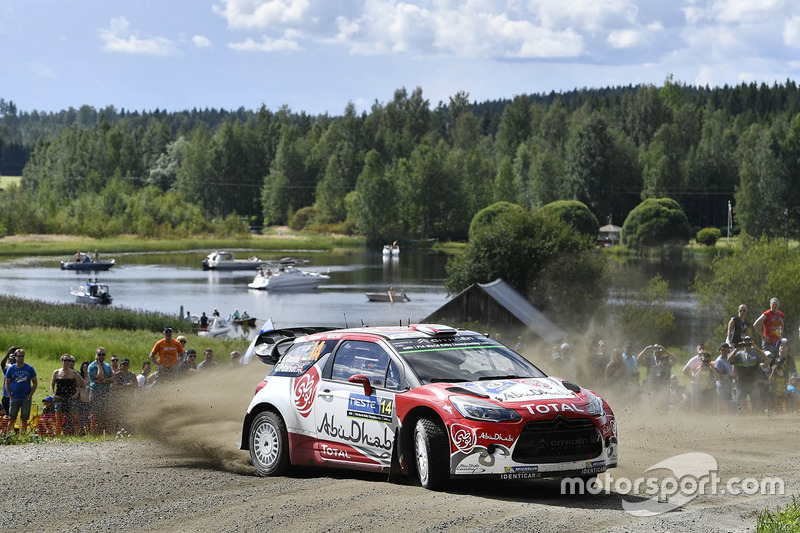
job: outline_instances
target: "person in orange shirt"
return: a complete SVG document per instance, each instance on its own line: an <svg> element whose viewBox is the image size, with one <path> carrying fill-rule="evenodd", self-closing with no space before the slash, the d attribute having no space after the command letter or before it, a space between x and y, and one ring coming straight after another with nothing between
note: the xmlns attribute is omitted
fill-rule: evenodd
<svg viewBox="0 0 800 533"><path fill-rule="evenodd" d="M178 364L183 358L184 351L183 344L177 340L173 338L173 330L171 326L166 326L163 331L164 338L156 342L151 352L149 357L152 362L157 365L159 378L171 376L174 370L177 369Z"/></svg>

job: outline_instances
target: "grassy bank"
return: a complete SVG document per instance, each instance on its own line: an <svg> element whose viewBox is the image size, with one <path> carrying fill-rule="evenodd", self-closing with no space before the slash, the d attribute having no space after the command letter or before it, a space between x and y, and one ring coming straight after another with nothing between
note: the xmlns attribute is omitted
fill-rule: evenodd
<svg viewBox="0 0 800 533"><path fill-rule="evenodd" d="M270 228L262 235L250 235L239 238L220 238L209 234L189 239L147 239L131 236L97 239L81 236L55 235L33 235L11 236L0 239L0 256L16 257L30 255L60 255L73 256L77 250L92 251L97 250L102 254L111 253L169 251L204 250L209 249L245 249L270 251L331 250L338 248L356 248L364 246L364 239L360 237L346 236L334 236L298 233L284 228Z"/></svg>

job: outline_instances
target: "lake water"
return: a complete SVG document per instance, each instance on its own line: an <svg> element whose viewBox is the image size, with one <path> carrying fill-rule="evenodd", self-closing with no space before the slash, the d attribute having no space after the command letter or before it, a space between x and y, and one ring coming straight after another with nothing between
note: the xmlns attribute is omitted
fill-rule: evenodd
<svg viewBox="0 0 800 533"><path fill-rule="evenodd" d="M221 272L201 270L201 261L210 251L155 253L109 254L103 259L115 258L118 264L109 271L95 274L100 282L107 283L114 300L111 306L178 314L182 309L196 315L217 309L224 318L237 309L262 320L271 318L277 327L321 325L340 326L395 324L420 321L450 300L444 289L446 255L423 250L404 249L399 257L386 258L378 252L353 251L341 252L290 252L296 257L311 260L303 269L329 274L331 279L317 289L303 292L271 292L248 289L255 272L247 271ZM670 338L657 341L689 348L704 339L706 317L701 316L689 288L700 267L695 262L626 261L613 275L609 285L608 312L617 314L627 302L642 301L644 289L652 276L659 274L670 282L671 295L666 304L676 317L676 330ZM52 302L74 303L70 290L87 279L88 274L59 270L59 260L67 257L30 257L0 263L0 293ZM390 288L406 291L411 301L393 303L369 302L364 293L385 291ZM243 259L256 254L263 259L277 259L288 254L235 250L235 257Z"/></svg>
<svg viewBox="0 0 800 533"><path fill-rule="evenodd" d="M114 258L118 264L107 272L91 273L102 283L107 283L113 299L112 306L177 314L182 310L198 316L204 311L209 315L217 308L224 318L236 309L263 320L271 318L278 327L301 325L332 325L387 324L422 320L449 300L444 289L446 254L405 251L399 257L385 258L378 252L318 253L294 253L296 257L311 260L301 269L329 274L331 279L317 289L301 292L274 292L254 290L247 287L254 277L255 271L218 272L201 270L201 262L209 251L183 253L107 254L102 259ZM59 257L19 259L0 263L0 293L51 302L74 303L70 290L87 280L89 273L59 270ZM369 302L364 293L387 291L389 287L406 291L411 301L393 303ZM257 253L253 251L235 251L235 257L244 259ZM259 253L259 258L278 259L281 255Z"/></svg>

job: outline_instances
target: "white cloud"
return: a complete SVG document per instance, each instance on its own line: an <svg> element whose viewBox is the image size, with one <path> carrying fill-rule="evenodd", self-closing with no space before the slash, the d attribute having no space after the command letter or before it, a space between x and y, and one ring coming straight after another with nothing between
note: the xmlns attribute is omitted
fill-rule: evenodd
<svg viewBox="0 0 800 533"><path fill-rule="evenodd" d="M165 56L176 54L177 50L174 44L171 40L161 37L142 39L137 36L136 32L131 31L129 21L124 17L119 17L111 20L109 29L101 29L97 31L98 36L104 44L103 49L110 52L118 52L136 54Z"/></svg>
<svg viewBox="0 0 800 533"><path fill-rule="evenodd" d="M715 17L718 21L732 23L751 23L765 19L780 13L785 8L786 0L719 0L713 5L712 9Z"/></svg>
<svg viewBox="0 0 800 533"><path fill-rule="evenodd" d="M30 70L37 76L44 78L56 78L57 76L56 71L49 66L39 62L34 62L29 65Z"/></svg>
<svg viewBox="0 0 800 533"><path fill-rule="evenodd" d="M527 4L532 12L545 28L558 29L564 29L571 28L583 30L596 31L612 26L635 22L638 12L638 8L633 0L606 0L602 1L590 0L571 0L567 2L561 2L550 0L528 0Z"/></svg>
<svg viewBox="0 0 800 533"><path fill-rule="evenodd" d="M308 10L310 6L310 0L220 0L220 5L213 6L213 11L226 19L229 28L260 29L266 29L280 24L293 23L300 23L306 20Z"/></svg>
<svg viewBox="0 0 800 533"><path fill-rule="evenodd" d="M253 39L249 38L242 42L234 43L229 43L228 47L234 50L242 51L275 52L289 50L293 51L300 50L298 43L290 39L280 38L282 39L272 39L266 36L262 36L261 42L257 42Z"/></svg>
<svg viewBox="0 0 800 533"><path fill-rule="evenodd" d="M800 16L795 16L785 22L783 34L783 41L786 46L797 48L800 48Z"/></svg>
<svg viewBox="0 0 800 533"><path fill-rule="evenodd" d="M200 35L194 35L191 40L197 48L206 48L211 46L211 41L207 37Z"/></svg>
<svg viewBox="0 0 800 533"><path fill-rule="evenodd" d="M645 28L641 29L629 29L612 31L608 36L607 41L613 48L620 49L634 48L648 45L657 34L663 32L664 28L660 23L656 22L649 25Z"/></svg>

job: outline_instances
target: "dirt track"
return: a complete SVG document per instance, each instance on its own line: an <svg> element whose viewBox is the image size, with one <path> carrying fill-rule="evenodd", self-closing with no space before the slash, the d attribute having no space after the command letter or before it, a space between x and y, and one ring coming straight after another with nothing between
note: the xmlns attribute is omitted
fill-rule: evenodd
<svg viewBox="0 0 800 533"><path fill-rule="evenodd" d="M414 483L390 484L382 476L323 470L298 470L289 477L264 479L255 476L247 453L236 450L242 416L256 384L266 371L264 366L249 375L229 372L221 382L187 383L177 391L153 391L137 405L139 431L147 430L151 438L72 444L58 442L2 448L6 459L0 464L6 512L0 513L0 531L250 531L276 528L293 531L534 531L722 531L755 529L757 511L787 504L800 486L800 468L796 454L800 416L756 416L719 418L666 416L639 411L639 406L614 405L620 428L620 467L610 472L613 477L642 477L650 466L676 455L689 452L707 452L717 460L721 478L779 476L785 480L785 496L700 496L676 511L649 518L636 517L622 510L623 500L643 500L616 493L562 497L558 481L512 482L460 482L450 492L436 493L424 490Z"/></svg>

